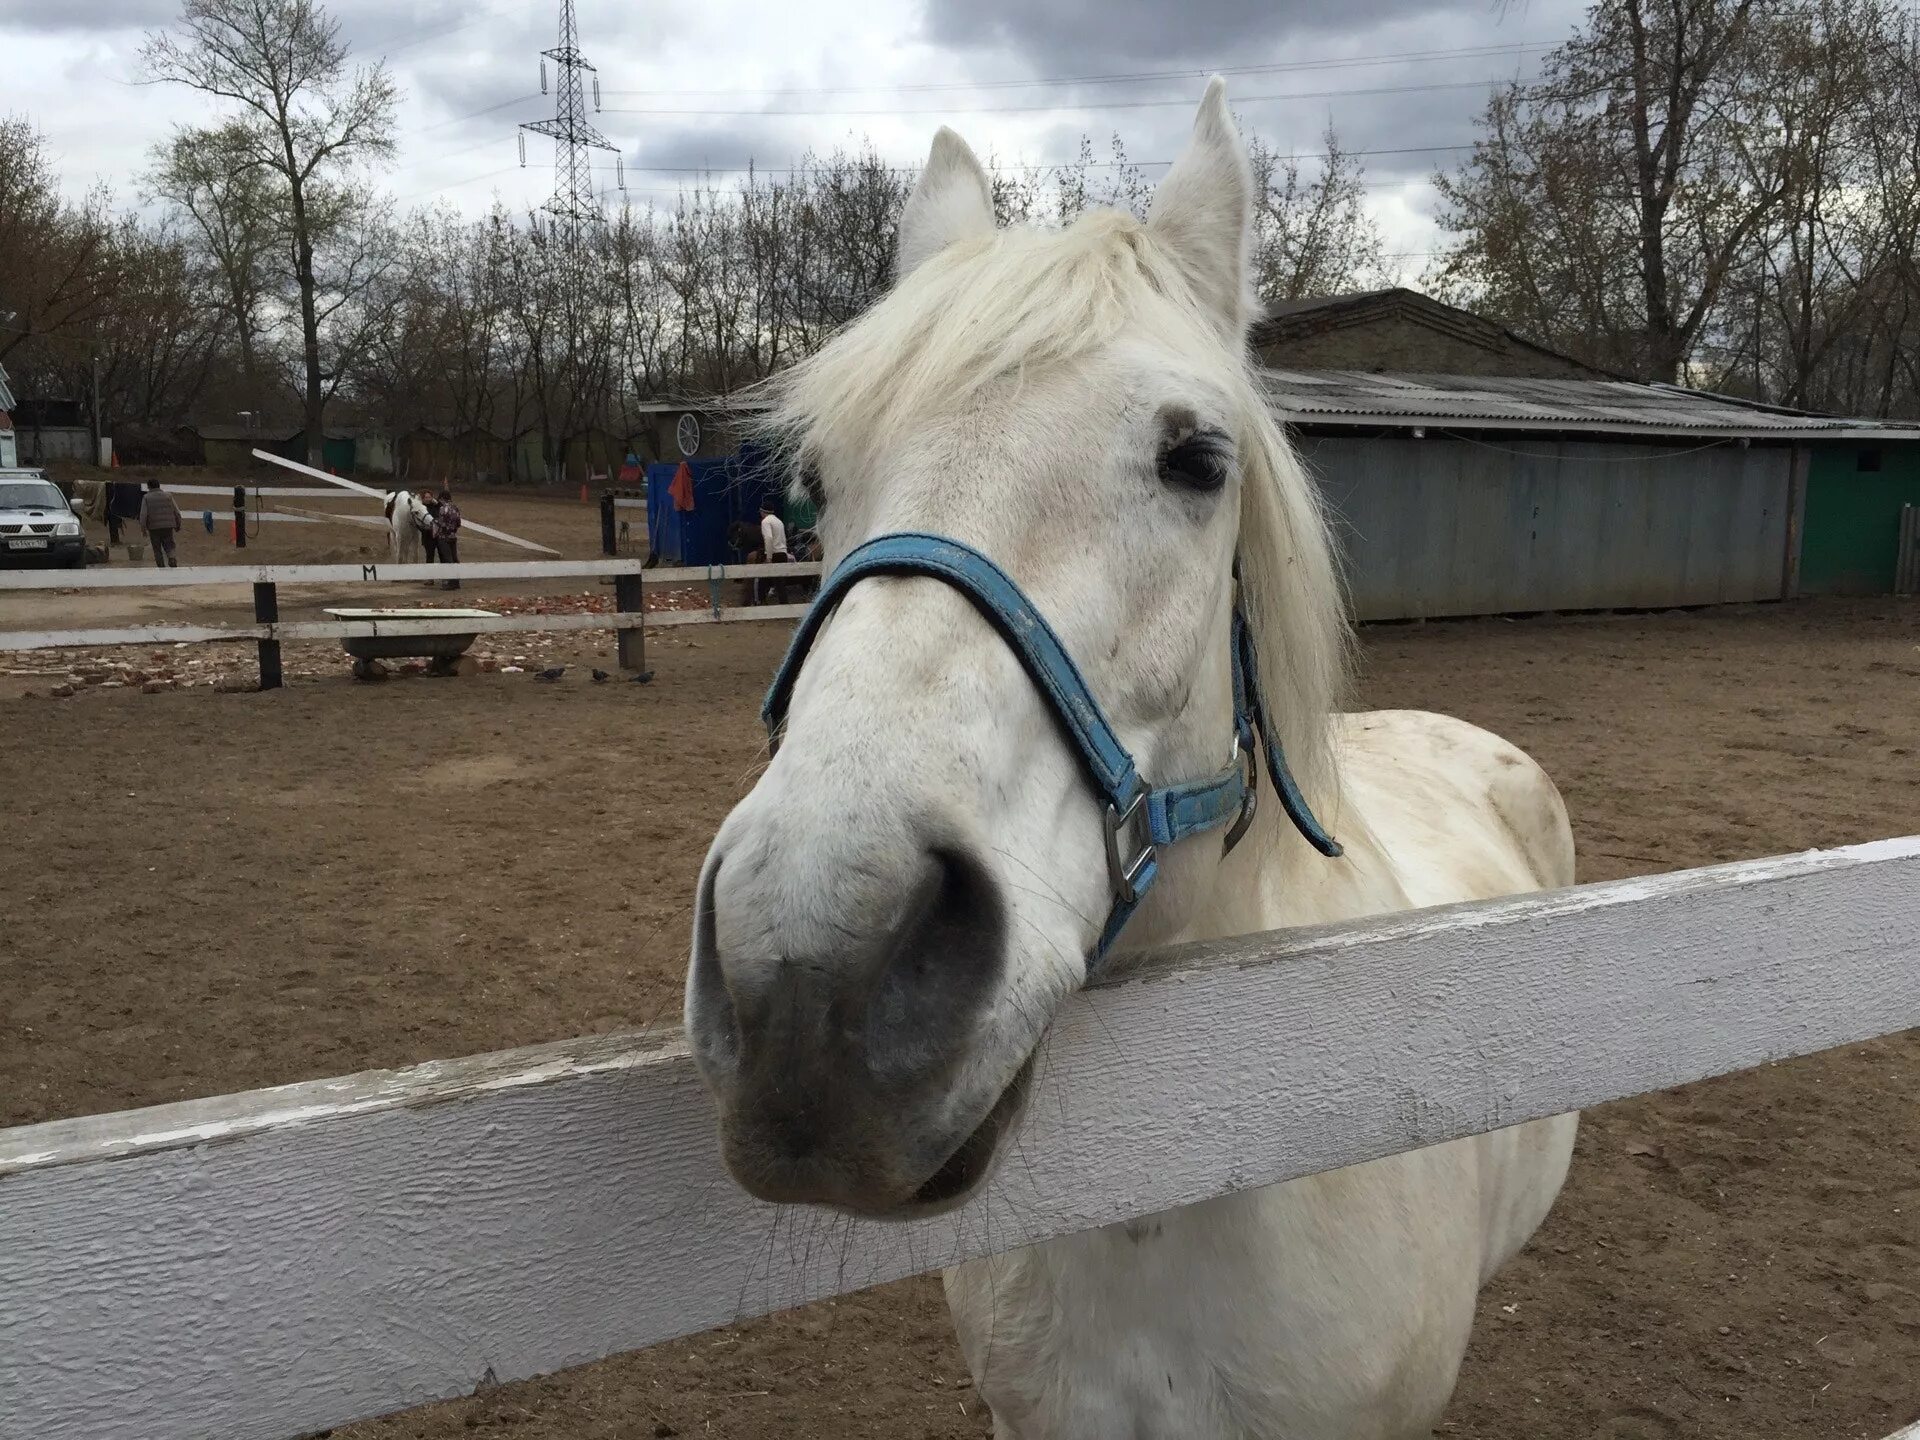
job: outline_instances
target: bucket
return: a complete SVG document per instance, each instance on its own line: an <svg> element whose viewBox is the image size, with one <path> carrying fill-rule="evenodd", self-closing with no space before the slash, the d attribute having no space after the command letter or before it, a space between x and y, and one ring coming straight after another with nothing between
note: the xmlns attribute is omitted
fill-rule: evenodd
<svg viewBox="0 0 1920 1440"><path fill-rule="evenodd" d="M135 543L129 543L125 546L128 561L139 561L145 559L145 546Z"/></svg>

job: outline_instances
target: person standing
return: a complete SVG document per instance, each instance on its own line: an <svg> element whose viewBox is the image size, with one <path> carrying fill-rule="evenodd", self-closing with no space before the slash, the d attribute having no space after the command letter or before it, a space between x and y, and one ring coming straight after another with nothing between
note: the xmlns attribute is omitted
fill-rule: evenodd
<svg viewBox="0 0 1920 1440"><path fill-rule="evenodd" d="M783 521L770 503L763 503L761 510L761 551L768 563L787 561L791 559L785 526Z"/></svg>
<svg viewBox="0 0 1920 1440"><path fill-rule="evenodd" d="M431 565L441 561L436 525L440 503L433 494L429 493L423 497L422 503L427 517L419 526L423 555L423 563ZM426 588L434 588L438 582L430 580L424 582Z"/></svg>
<svg viewBox="0 0 1920 1440"><path fill-rule="evenodd" d="M761 537L761 553L766 563L788 563L792 560L784 522L770 502L762 502L760 529ZM758 604L767 590L771 590L783 600L786 598L786 582L773 580L764 587L757 581L754 588L754 601Z"/></svg>
<svg viewBox="0 0 1920 1440"><path fill-rule="evenodd" d="M181 511L173 497L162 489L158 480L148 480L146 484L146 494L142 497L138 519L150 542L156 568L177 568L176 536L182 524Z"/></svg>
<svg viewBox="0 0 1920 1440"><path fill-rule="evenodd" d="M420 549L426 552L426 564L440 564L440 498L429 495L419 503L426 506L426 524L420 527ZM431 579L425 584L434 584Z"/></svg>
<svg viewBox="0 0 1920 1440"><path fill-rule="evenodd" d="M458 564L458 533L462 524L462 517L448 488L443 488L438 495L434 513L432 538L430 542L437 550L439 562L447 564ZM444 590L460 589L459 579L449 579L441 583Z"/></svg>

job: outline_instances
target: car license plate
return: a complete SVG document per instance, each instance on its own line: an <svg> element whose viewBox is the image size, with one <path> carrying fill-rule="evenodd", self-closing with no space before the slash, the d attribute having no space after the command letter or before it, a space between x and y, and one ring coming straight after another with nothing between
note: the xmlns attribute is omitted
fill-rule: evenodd
<svg viewBox="0 0 1920 1440"><path fill-rule="evenodd" d="M45 538L33 537L31 538L13 538L8 541L8 548L13 550L48 549L49 541Z"/></svg>

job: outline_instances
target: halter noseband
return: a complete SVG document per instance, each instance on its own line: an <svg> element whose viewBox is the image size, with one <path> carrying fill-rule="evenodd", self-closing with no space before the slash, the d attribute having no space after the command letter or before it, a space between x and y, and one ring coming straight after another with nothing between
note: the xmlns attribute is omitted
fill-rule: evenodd
<svg viewBox="0 0 1920 1440"><path fill-rule="evenodd" d="M1157 788L1147 785L1058 636L1009 575L985 555L954 539L922 532L896 532L875 537L850 552L827 579L801 622L764 701L762 715L776 749L798 674L825 620L854 585L873 575L909 575L937 579L965 596L1014 652L1068 738L1105 806L1104 828L1112 907L1087 969L1103 959L1157 877L1159 848L1226 825L1225 850L1232 850L1255 814L1259 768L1255 743L1263 747L1266 769L1286 813L1306 840L1323 855L1337 857L1342 849L1317 821L1287 769L1260 684L1252 636L1236 597L1231 640L1235 716L1232 756L1226 768L1207 779Z"/></svg>

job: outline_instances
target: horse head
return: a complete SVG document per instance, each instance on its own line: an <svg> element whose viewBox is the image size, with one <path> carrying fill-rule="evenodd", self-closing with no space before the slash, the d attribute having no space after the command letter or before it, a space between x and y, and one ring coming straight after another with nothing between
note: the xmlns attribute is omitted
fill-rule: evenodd
<svg viewBox="0 0 1920 1440"><path fill-rule="evenodd" d="M1055 1011L1105 952L1191 936L1291 859L1298 844L1273 803L1226 862L1223 841L1252 745L1239 692L1256 665L1272 701L1261 724L1309 796L1331 784L1327 719L1344 661L1339 595L1318 506L1265 404L1245 354L1252 180L1218 79L1201 105L1191 143L1157 190L1148 219L1094 212L1062 231L996 230L989 178L963 140L943 128L901 218L896 285L854 324L776 384L772 422L819 507L818 534L843 583L829 583L772 697L783 738L769 766L716 835L700 879L685 1008L696 1061L719 1106L723 1153L736 1180L760 1197L901 1218L959 1204L984 1181L1023 1107L1038 1046Z"/></svg>

